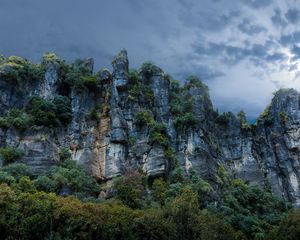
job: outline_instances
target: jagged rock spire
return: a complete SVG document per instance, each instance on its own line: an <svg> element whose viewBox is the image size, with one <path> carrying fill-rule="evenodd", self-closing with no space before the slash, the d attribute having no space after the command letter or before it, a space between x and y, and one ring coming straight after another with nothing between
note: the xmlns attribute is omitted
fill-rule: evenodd
<svg viewBox="0 0 300 240"><path fill-rule="evenodd" d="M128 67L129 63L126 49L122 49L114 58L112 62L113 70L113 75L114 85L117 89L121 89L125 87L127 87L126 86L128 82Z"/></svg>

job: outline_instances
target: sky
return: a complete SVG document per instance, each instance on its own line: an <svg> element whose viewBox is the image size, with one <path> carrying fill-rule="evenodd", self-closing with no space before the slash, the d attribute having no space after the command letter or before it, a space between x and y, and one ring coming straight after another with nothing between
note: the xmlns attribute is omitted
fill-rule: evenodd
<svg viewBox="0 0 300 240"><path fill-rule="evenodd" d="M257 117L269 103L274 92L280 88L294 88L300 91L300 0L50 0L0 0L0 53L6 56L15 55L21 56L35 62L39 61L44 52L54 52L62 58L71 61L78 58L95 58L95 71L105 67L111 68L111 60L122 47L127 49L131 68L138 68L144 61L151 61L162 68L176 79L183 81L190 75L196 75L208 85L214 106L219 112L244 110L250 119Z"/></svg>

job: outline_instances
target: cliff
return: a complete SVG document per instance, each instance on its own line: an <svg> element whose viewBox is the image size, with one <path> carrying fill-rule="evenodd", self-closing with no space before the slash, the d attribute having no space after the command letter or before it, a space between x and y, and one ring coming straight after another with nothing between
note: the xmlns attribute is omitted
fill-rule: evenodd
<svg viewBox="0 0 300 240"><path fill-rule="evenodd" d="M18 160L31 166L35 174L41 174L51 167L63 161L64 154L68 153L99 181L105 181L133 170L142 170L151 179L161 176L167 177L170 171L177 166L183 167L187 173L192 170L218 188L218 169L223 165L233 177L239 177L253 184L270 187L274 193L287 199L296 206L300 204L299 177L300 124L299 93L293 89L283 89L278 91L264 113L258 118L255 126L248 125L243 114L236 116L231 113L218 114L213 108L207 87L195 77L190 77L182 87L158 67L150 63L144 63L138 71L129 71L129 64L126 50L122 50L112 61L113 72L103 69L93 74L93 59L78 60L68 65L54 54L46 54L40 64L33 64L26 60L18 57L0 58L0 148L17 148L21 153ZM6 163L2 156L1 165Z"/></svg>

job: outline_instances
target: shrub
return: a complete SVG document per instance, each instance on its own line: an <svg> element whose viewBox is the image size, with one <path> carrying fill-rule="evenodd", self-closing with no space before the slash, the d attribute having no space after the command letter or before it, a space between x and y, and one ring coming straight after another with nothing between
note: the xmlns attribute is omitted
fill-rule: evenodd
<svg viewBox="0 0 300 240"><path fill-rule="evenodd" d="M123 202L123 204L124 204L132 208L137 208L141 207L145 188L143 182L143 176L139 173L137 171L133 171L126 174L122 177L116 180L114 184L115 187L117 191L117 198Z"/></svg>
<svg viewBox="0 0 300 240"><path fill-rule="evenodd" d="M153 117L150 113L150 112L146 110L142 110L138 112L135 117L135 124L139 126L139 127L148 126L153 122Z"/></svg>
<svg viewBox="0 0 300 240"><path fill-rule="evenodd" d="M32 177L33 175L31 169L26 164L20 163L12 163L7 165L2 168L2 171L7 173L12 176L18 181L24 176Z"/></svg>
<svg viewBox="0 0 300 240"><path fill-rule="evenodd" d="M65 126L66 125L70 122L72 118L72 114L71 103L69 98L65 96L59 96L61 95L57 96L53 99L53 103L55 107L55 113L56 117L61 124Z"/></svg>
<svg viewBox="0 0 300 240"><path fill-rule="evenodd" d="M16 182L16 179L8 173L4 171L1 170L0 173L0 183L5 183L10 185Z"/></svg>
<svg viewBox="0 0 300 240"><path fill-rule="evenodd" d="M81 80L84 85L92 89L96 88L100 85L99 84L98 80L96 76L85 76L81 77Z"/></svg>
<svg viewBox="0 0 300 240"><path fill-rule="evenodd" d="M186 114L175 117L174 121L174 125L176 129L181 130L182 130L188 127L191 128L195 127L197 124L197 120L193 114L191 113L186 113Z"/></svg>
<svg viewBox="0 0 300 240"><path fill-rule="evenodd" d="M6 165L15 161L16 161L21 157L22 153L19 149L12 147L6 147L4 148L0 148L0 154L3 160Z"/></svg>
<svg viewBox="0 0 300 240"><path fill-rule="evenodd" d="M15 127L17 129L21 131L23 131L32 125L32 120L31 116L27 114L24 110L13 108L8 112L6 116L0 118L0 127L5 128Z"/></svg>
<svg viewBox="0 0 300 240"><path fill-rule="evenodd" d="M37 190L47 192L55 192L55 184L53 180L46 176L38 176L33 182L33 183Z"/></svg>
<svg viewBox="0 0 300 240"><path fill-rule="evenodd" d="M101 118L101 114L100 114L102 106L101 108L101 104L96 104L94 108L91 111L89 115L89 118L92 120L99 122Z"/></svg>
<svg viewBox="0 0 300 240"><path fill-rule="evenodd" d="M144 62L140 68L140 70L141 74L147 78L149 81L149 79L152 75L153 74L153 70L154 64L152 62L146 61L148 62Z"/></svg>
<svg viewBox="0 0 300 240"><path fill-rule="evenodd" d="M284 111L281 111L279 114L279 116L281 124L285 125L287 121L288 120L286 115Z"/></svg>
<svg viewBox="0 0 300 240"><path fill-rule="evenodd" d="M223 114L218 116L215 120L215 124L216 123L220 125L227 126L229 122L230 115L228 114L231 114L226 112L224 113Z"/></svg>
<svg viewBox="0 0 300 240"><path fill-rule="evenodd" d="M193 88L202 88L206 90L208 90L208 87L204 84L202 82L197 76L192 75L188 77L184 87L188 89Z"/></svg>
<svg viewBox="0 0 300 240"><path fill-rule="evenodd" d="M34 124L41 126L55 127L61 125L67 125L70 121L72 117L72 112L70 104L70 100L64 96L56 96L52 102L48 101L37 96L35 96L30 99L28 106L27 104L26 110L32 117Z"/></svg>
<svg viewBox="0 0 300 240"><path fill-rule="evenodd" d="M71 154L68 148L61 148L59 151L59 156L60 162L64 162L64 161L72 159L71 158Z"/></svg>
<svg viewBox="0 0 300 240"><path fill-rule="evenodd" d="M59 193L63 186L67 186L71 190L73 194L78 193L82 194L84 196L93 196L97 194L99 190L99 186L93 177L86 173L75 161L71 160L66 160L59 166L55 166L50 169L49 176L50 179L53 180L56 192Z"/></svg>
<svg viewBox="0 0 300 240"><path fill-rule="evenodd" d="M58 125L58 119L56 118L56 114L55 110L56 110L55 106L53 103L41 98L37 96L33 96L30 100L28 105L27 106L26 110L33 118L34 123L39 126L43 125L46 126L53 127Z"/></svg>
<svg viewBox="0 0 300 240"><path fill-rule="evenodd" d="M153 104L154 98L154 94L151 88L147 84L142 84L138 72L134 70L130 70L129 74L129 78L128 95L129 100L138 102L150 106Z"/></svg>
<svg viewBox="0 0 300 240"><path fill-rule="evenodd" d="M160 204L162 207L165 203L166 197L166 193L168 185L167 184L162 178L157 178L159 179L155 179L152 185L152 188L154 200L155 200L160 203Z"/></svg>
<svg viewBox="0 0 300 240"><path fill-rule="evenodd" d="M197 120L193 112L193 98L190 94L185 88L181 88L173 83L174 86L170 86L176 91L171 93L170 110L173 116L174 120L174 125L177 131L183 131L189 128L193 128L197 125Z"/></svg>
<svg viewBox="0 0 300 240"><path fill-rule="evenodd" d="M156 144L160 145L164 147L168 147L169 146L169 142L166 124L160 123L155 122L151 124L149 134L149 142L152 144Z"/></svg>
<svg viewBox="0 0 300 240"><path fill-rule="evenodd" d="M288 215L284 218L282 220L278 228L274 229L274 231L269 235L267 239L272 240L290 240L299 239L300 235L300 211L299 209L295 209L291 211L290 211Z"/></svg>

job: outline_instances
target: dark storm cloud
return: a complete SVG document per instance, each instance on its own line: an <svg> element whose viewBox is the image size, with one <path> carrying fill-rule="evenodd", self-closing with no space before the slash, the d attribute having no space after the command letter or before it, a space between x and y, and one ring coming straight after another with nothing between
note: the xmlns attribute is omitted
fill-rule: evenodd
<svg viewBox="0 0 300 240"><path fill-rule="evenodd" d="M285 15L286 18L290 23L295 24L299 23L300 19L300 10L296 9L289 9L287 13Z"/></svg>
<svg viewBox="0 0 300 240"><path fill-rule="evenodd" d="M192 72L184 72L180 73L180 74L184 80L185 79L189 76L191 75L195 75L199 77L202 80L208 82L218 77L225 76L225 73L221 71L219 71L212 69L209 67L205 65L201 65L203 66L195 66L193 67L194 71Z"/></svg>
<svg viewBox="0 0 300 240"><path fill-rule="evenodd" d="M238 63L243 60L248 59L252 61L257 62L258 59L273 62L279 61L284 59L287 57L281 53L268 53L268 51L274 43L269 41L264 44L254 44L249 46L241 47L234 46L224 43L219 44L213 43L209 43L207 47L205 47L202 45L198 46L194 43L194 49L196 53L200 55L215 56L222 56L223 60L226 64L233 65Z"/></svg>
<svg viewBox="0 0 300 240"><path fill-rule="evenodd" d="M44 52L55 52L63 58L70 61L78 58L91 57L95 58L95 70L105 67L110 67L113 56L122 48L127 48L131 68L138 68L143 61L150 60L159 65L176 78L184 79L187 75L194 74L199 75L211 88L214 103L222 110L234 110L241 107L240 103L244 104L247 111L254 115L259 113L269 99L267 95L275 89L270 72L285 70L296 73L298 65L294 63L287 65L287 56L294 56L294 61L299 58L300 32L297 28L300 18L299 11L294 0L279 1L265 0L239 0L235 1L219 0L94 0L83 1L79 0L0 0L0 52L6 55L19 55L35 61L39 60Z"/></svg>

